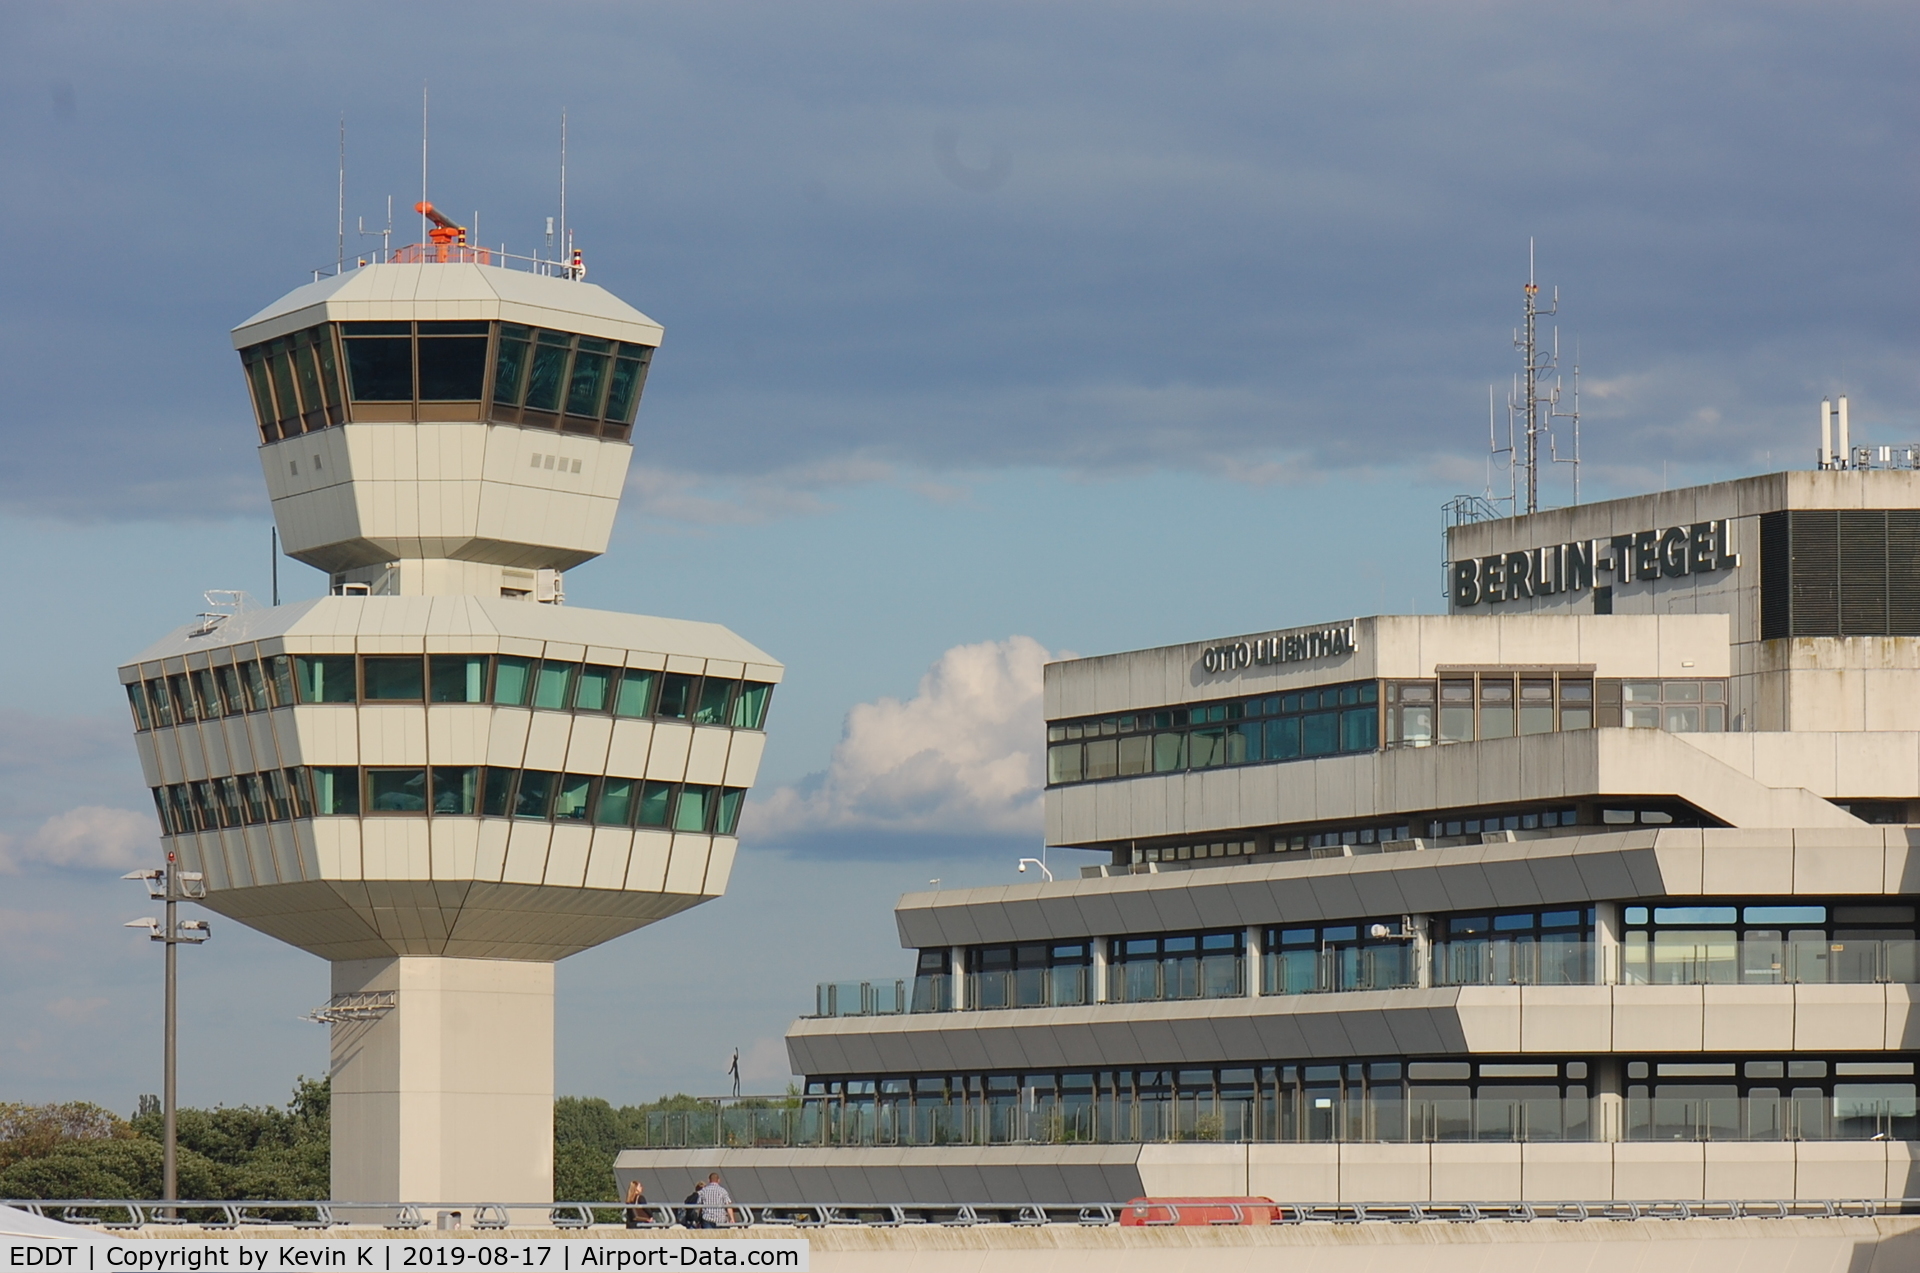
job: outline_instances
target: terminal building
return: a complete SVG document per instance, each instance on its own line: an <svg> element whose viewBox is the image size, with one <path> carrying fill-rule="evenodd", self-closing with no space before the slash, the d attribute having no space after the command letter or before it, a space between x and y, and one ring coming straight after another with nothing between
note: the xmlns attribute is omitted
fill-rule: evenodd
<svg viewBox="0 0 1920 1273"><path fill-rule="evenodd" d="M823 985L815 1011L788 1031L798 1108L717 1107L710 1118L662 1119L618 1165L653 1191L711 1166L746 1200L1068 1202L1160 1195L1260 1195L1292 1202L1897 1197L1915 1195L1920 782L1920 473L1851 454L1821 467L1457 526L1447 533L1447 613L1358 618L1056 663L1046 667L1046 845L1093 858L1071 878L905 895L895 911L904 963L897 979Z"/></svg>
<svg viewBox="0 0 1920 1273"><path fill-rule="evenodd" d="M778 661L719 624L565 607L564 572L604 552L637 438L634 417L662 327L563 263L508 258L465 245L464 232L438 216L435 240L303 285L233 330L255 412L258 452L284 551L328 574L328 595L265 609L233 596L119 668L170 866L204 890L203 906L330 961L332 990L312 1016L331 1027L332 1198L365 1203L539 1203L552 1201L555 961L721 895L732 871L741 801L756 776Z"/></svg>

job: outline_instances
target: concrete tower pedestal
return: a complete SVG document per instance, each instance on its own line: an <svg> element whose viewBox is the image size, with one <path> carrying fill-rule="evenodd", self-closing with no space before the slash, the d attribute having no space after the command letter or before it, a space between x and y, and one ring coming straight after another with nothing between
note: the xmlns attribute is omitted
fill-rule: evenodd
<svg viewBox="0 0 1920 1273"><path fill-rule="evenodd" d="M511 1202L552 1200L555 965L545 962L405 956L399 958L341 961L331 965L334 1002L392 1000L391 1009L369 1008L365 1017L334 1022L331 1027L332 1117L336 1150L331 1163L331 1193L336 1200Z"/></svg>

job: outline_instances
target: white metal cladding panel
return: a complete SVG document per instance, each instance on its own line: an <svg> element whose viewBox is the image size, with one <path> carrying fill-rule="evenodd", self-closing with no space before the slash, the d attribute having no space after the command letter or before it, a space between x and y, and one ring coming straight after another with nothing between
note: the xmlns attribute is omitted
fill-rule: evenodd
<svg viewBox="0 0 1920 1273"><path fill-rule="evenodd" d="M242 836L235 831L207 832L207 838L218 845L217 851L226 859L228 874L238 888L270 885L276 882L269 860L261 864L253 861Z"/></svg>
<svg viewBox="0 0 1920 1273"><path fill-rule="evenodd" d="M526 743L533 713L523 709L494 709L487 739L486 764L497 767L520 768L526 753Z"/></svg>
<svg viewBox="0 0 1920 1273"><path fill-rule="evenodd" d="M585 824L563 823L554 826L542 882L547 885L577 888L584 886L589 854L593 839L593 829Z"/></svg>
<svg viewBox="0 0 1920 1273"><path fill-rule="evenodd" d="M509 835L505 867L502 876L503 883L539 884L543 881L552 827L547 821L514 821Z"/></svg>
<svg viewBox="0 0 1920 1273"><path fill-rule="evenodd" d="M162 738L157 730L136 735L136 748L141 764L143 781L149 788L181 781L177 757L170 738Z"/></svg>
<svg viewBox="0 0 1920 1273"><path fill-rule="evenodd" d="M758 731L736 730L731 736L726 766L725 785L739 787L750 787L756 779L758 766L764 753L766 735Z"/></svg>
<svg viewBox="0 0 1920 1273"><path fill-rule="evenodd" d="M293 712L300 742L300 763L323 765L351 765L360 763L358 721L358 709L351 706L316 705L296 708Z"/></svg>
<svg viewBox="0 0 1920 1273"><path fill-rule="evenodd" d="M687 833L676 833L673 837L671 856L666 878L665 891L669 893L698 894L702 891L712 840L706 835Z"/></svg>
<svg viewBox="0 0 1920 1273"><path fill-rule="evenodd" d="M273 767L271 756L263 762L255 757L244 717L226 717L216 725L234 773L247 773Z"/></svg>
<svg viewBox="0 0 1920 1273"><path fill-rule="evenodd" d="M585 887L598 889L621 890L626 887L627 874L633 839L633 831L617 827L596 827L592 833L592 844L585 877Z"/></svg>
<svg viewBox="0 0 1920 1273"><path fill-rule="evenodd" d="M477 880L501 882L504 870L511 827L506 821L490 818L479 822L474 875Z"/></svg>
<svg viewBox="0 0 1920 1273"><path fill-rule="evenodd" d="M705 675L730 679L739 679L744 676L746 664L740 661L712 658L706 660Z"/></svg>
<svg viewBox="0 0 1920 1273"><path fill-rule="evenodd" d="M264 825L229 830L222 833L232 847L236 847L246 855L256 881L262 883L297 883L298 874L283 874L275 858Z"/></svg>
<svg viewBox="0 0 1920 1273"><path fill-rule="evenodd" d="M697 727L693 729L686 767L685 777L688 782L719 785L724 782L726 776L729 735L731 731L718 727Z"/></svg>
<svg viewBox="0 0 1920 1273"><path fill-rule="evenodd" d="M531 715L524 762L524 767L529 769L558 771L564 768L567 755L567 744L572 722L570 714L561 712L535 711Z"/></svg>
<svg viewBox="0 0 1920 1273"><path fill-rule="evenodd" d="M209 776L208 758L200 741L197 726L179 726L174 732L184 781L201 781Z"/></svg>
<svg viewBox="0 0 1920 1273"><path fill-rule="evenodd" d="M719 896L725 892L737 851L738 841L733 837L716 836L713 840L703 890L708 896Z"/></svg>
<svg viewBox="0 0 1920 1273"><path fill-rule="evenodd" d="M495 709L479 704L434 704L426 707L427 755L433 765L473 766L486 764L488 733Z"/></svg>
<svg viewBox="0 0 1920 1273"><path fill-rule="evenodd" d="M664 653L653 651L636 649L627 651L626 666L632 668L660 670L666 666L666 657Z"/></svg>
<svg viewBox="0 0 1920 1273"><path fill-rule="evenodd" d="M551 640L546 643L545 657L555 660L569 662L579 662L584 660L587 648L584 644Z"/></svg>
<svg viewBox="0 0 1920 1273"><path fill-rule="evenodd" d="M625 888L630 891L663 892L673 838L670 833L651 830L635 831Z"/></svg>
<svg viewBox="0 0 1920 1273"><path fill-rule="evenodd" d="M206 721L190 727L188 732L196 739L204 755L209 774L216 776L230 774L237 772L229 755L221 723L217 721Z"/></svg>
<svg viewBox="0 0 1920 1273"><path fill-rule="evenodd" d="M653 742L648 759L645 777L663 781L677 781L684 777L693 729L689 726L675 722L662 721L655 724Z"/></svg>
<svg viewBox="0 0 1920 1273"><path fill-rule="evenodd" d="M432 879L449 881L473 879L476 870L482 823L474 819L458 817L428 819Z"/></svg>
<svg viewBox="0 0 1920 1273"><path fill-rule="evenodd" d="M274 864L276 874L282 882L297 882L308 878L301 861L287 824L274 824L267 826L248 828L250 841L256 833L265 839L267 853Z"/></svg>
<svg viewBox="0 0 1920 1273"><path fill-rule="evenodd" d="M564 767L568 772L600 774L606 772L610 743L614 722L610 717L582 714L574 717Z"/></svg>
<svg viewBox="0 0 1920 1273"><path fill-rule="evenodd" d="M605 772L609 774L626 777L641 777L645 775L648 755L654 728L650 721L617 718L613 723Z"/></svg>
<svg viewBox="0 0 1920 1273"><path fill-rule="evenodd" d="M216 844L197 834L188 834L172 838L171 842L180 856L181 865L186 869L204 872L209 890L216 891L235 887Z"/></svg>
<svg viewBox="0 0 1920 1273"><path fill-rule="evenodd" d="M244 725L248 736L256 770L281 767L277 742L270 713L254 713L244 717Z"/></svg>
<svg viewBox="0 0 1920 1273"><path fill-rule="evenodd" d="M360 763L368 765L422 765L428 758L426 712L418 705L366 704L358 709Z"/></svg>
<svg viewBox="0 0 1920 1273"><path fill-rule="evenodd" d="M268 726L273 733L275 748L283 767L307 763L305 751L301 745L300 722L294 708L274 709L266 714Z"/></svg>

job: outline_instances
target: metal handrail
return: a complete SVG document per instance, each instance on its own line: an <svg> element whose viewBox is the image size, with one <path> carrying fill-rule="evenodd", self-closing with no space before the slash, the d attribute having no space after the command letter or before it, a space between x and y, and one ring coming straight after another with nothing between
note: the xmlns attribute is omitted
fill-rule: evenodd
<svg viewBox="0 0 1920 1273"><path fill-rule="evenodd" d="M473 1229L494 1231L514 1227L514 1214L545 1213L549 1226L564 1229L619 1228L634 1209L646 1214L639 1227L818 1227L829 1225L888 1227L916 1224L1038 1226L1055 1225L1106 1226L1119 1224L1124 1211L1152 1206L1148 1226L1179 1225L1183 1206L1206 1212L1206 1224L1245 1224L1249 1209L1269 1211L1271 1224L1482 1223L1825 1218L1870 1218L1892 1214L1920 1214L1920 1198L1567 1200L1229 1203L1150 1199L1129 1203L732 1203L729 1218L710 1224L702 1218L706 1205L593 1201L545 1203L351 1203L310 1200L179 1200L93 1199L0 1199L0 1204L69 1223L106 1230L185 1225L226 1230L254 1227L339 1228L420 1228L427 1211L447 1209L471 1216ZM313 1219L279 1219L262 1213L293 1210L313 1212ZM614 1212L622 1218L604 1226L595 1220L596 1212ZM387 1212L392 1218L368 1222L357 1217L368 1212ZM117 1213L125 1219L77 1215L81 1211ZM211 1213L212 1219L195 1220L181 1213Z"/></svg>

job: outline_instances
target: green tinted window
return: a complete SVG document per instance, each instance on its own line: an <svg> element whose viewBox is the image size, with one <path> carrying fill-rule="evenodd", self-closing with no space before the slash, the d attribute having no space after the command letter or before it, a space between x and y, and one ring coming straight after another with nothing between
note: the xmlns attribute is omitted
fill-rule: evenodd
<svg viewBox="0 0 1920 1273"><path fill-rule="evenodd" d="M532 705L537 708L552 710L565 710L569 704L569 691L577 665L549 660L543 662L539 670Z"/></svg>
<svg viewBox="0 0 1920 1273"><path fill-rule="evenodd" d="M1311 756L1331 754L1337 750L1338 714L1334 712L1320 712L1301 716L1302 738L1302 755Z"/></svg>
<svg viewBox="0 0 1920 1273"><path fill-rule="evenodd" d="M611 686L618 669L603 665L586 665L580 672L575 688L574 705L579 710L602 711L607 708Z"/></svg>
<svg viewBox="0 0 1920 1273"><path fill-rule="evenodd" d="M418 349L420 397L426 401L476 401L481 398L486 367L488 341L485 336L469 337L440 336L428 339L423 334Z"/></svg>
<svg viewBox="0 0 1920 1273"><path fill-rule="evenodd" d="M626 670L621 680L615 704L615 713L620 716L631 717L641 717L648 714L651 702L653 688L657 675L653 670L631 668Z"/></svg>
<svg viewBox="0 0 1920 1273"><path fill-rule="evenodd" d="M332 407L338 407L342 401L333 339L329 329L324 326L314 329L323 387L327 404ZM339 419L336 411L335 420Z"/></svg>
<svg viewBox="0 0 1920 1273"><path fill-rule="evenodd" d="M530 346L524 339L510 339L507 335L508 329L503 326L496 356L493 401L510 406L518 404Z"/></svg>
<svg viewBox="0 0 1920 1273"><path fill-rule="evenodd" d="M289 706L295 702L295 691L291 656L283 655L274 655L270 661L272 683L276 706Z"/></svg>
<svg viewBox="0 0 1920 1273"><path fill-rule="evenodd" d="M622 345L612 373L605 415L608 421L618 424L630 424L644 383L652 350L644 346Z"/></svg>
<svg viewBox="0 0 1920 1273"><path fill-rule="evenodd" d="M727 709L735 682L710 677L703 681L698 705L692 717L696 724L724 724L727 720Z"/></svg>
<svg viewBox="0 0 1920 1273"><path fill-rule="evenodd" d="M406 402L414 399L413 363L412 359L413 341L409 336L393 337L362 337L345 339L344 344L350 392L353 400L361 402ZM274 381L279 382L278 367Z"/></svg>
<svg viewBox="0 0 1920 1273"><path fill-rule="evenodd" d="M365 656L362 660L363 688L365 701L422 701L424 693L423 660L416 656Z"/></svg>
<svg viewBox="0 0 1920 1273"><path fill-rule="evenodd" d="M472 767L435 767L432 771L432 811L436 814L472 814L477 811L479 776L479 770Z"/></svg>
<svg viewBox="0 0 1920 1273"><path fill-rule="evenodd" d="M249 661L242 665L242 671L249 710L266 710L273 705L263 666L257 661Z"/></svg>
<svg viewBox="0 0 1920 1273"><path fill-rule="evenodd" d="M632 819L634 788L638 785L635 780L619 778L608 778L603 780L600 796L593 820L604 825L629 825Z"/></svg>
<svg viewBox="0 0 1920 1273"><path fill-rule="evenodd" d="M534 348L529 383L524 404L529 408L545 411L557 411L569 351L564 347L542 343Z"/></svg>
<svg viewBox="0 0 1920 1273"><path fill-rule="evenodd" d="M548 771L522 771L513 806L514 816L524 818L547 818L557 775Z"/></svg>
<svg viewBox="0 0 1920 1273"><path fill-rule="evenodd" d="M556 820L575 821L586 821L593 778L585 775L567 774L562 777L554 802L553 815Z"/></svg>
<svg viewBox="0 0 1920 1273"><path fill-rule="evenodd" d="M526 705L531 686L532 672L532 659L500 655L495 660L493 700L496 704L518 706Z"/></svg>
<svg viewBox="0 0 1920 1273"><path fill-rule="evenodd" d="M293 350L301 397L307 412L317 412L322 410L324 401L321 393L318 369L314 349L304 341Z"/></svg>
<svg viewBox="0 0 1920 1273"><path fill-rule="evenodd" d="M689 715L694 705L696 678L688 675L670 673L663 677L656 714L663 717L683 719Z"/></svg>
<svg viewBox="0 0 1920 1273"><path fill-rule="evenodd" d="M418 768L369 768L366 772L367 806L370 813L423 813L427 806L426 771Z"/></svg>
<svg viewBox="0 0 1920 1273"><path fill-rule="evenodd" d="M655 782L646 782L643 787L639 803L637 822L641 827L662 827L667 824L673 790L671 784Z"/></svg>
<svg viewBox="0 0 1920 1273"><path fill-rule="evenodd" d="M479 703L484 701L487 665L486 656L435 655L430 657L431 701L439 703Z"/></svg>
<svg viewBox="0 0 1920 1273"><path fill-rule="evenodd" d="M350 703L356 700L355 673L355 659L349 655L294 656L294 671L301 703Z"/></svg>
<svg viewBox="0 0 1920 1273"><path fill-rule="evenodd" d="M599 417L608 359L604 354L587 352L583 349L575 357L568 391L566 409L568 414L591 417Z"/></svg>
<svg viewBox="0 0 1920 1273"><path fill-rule="evenodd" d="M673 826L676 831L698 832L706 830L714 792L713 787L689 784L683 787L675 807Z"/></svg>
<svg viewBox="0 0 1920 1273"><path fill-rule="evenodd" d="M745 793L744 789L734 788L725 788L721 794L714 829L717 834L732 835L736 831L741 804Z"/></svg>
<svg viewBox="0 0 1920 1273"><path fill-rule="evenodd" d="M284 420L296 419L301 414L295 391L290 356L284 347L285 342L275 341L268 365L275 392L279 417ZM298 432L297 424L292 431Z"/></svg>
<svg viewBox="0 0 1920 1273"><path fill-rule="evenodd" d="M484 816L505 817L510 807L516 770L489 767L485 772L481 810Z"/></svg>
<svg viewBox="0 0 1920 1273"><path fill-rule="evenodd" d="M763 727L772 686L766 683L744 682L734 702L731 725L736 728L759 730Z"/></svg>
<svg viewBox="0 0 1920 1273"><path fill-rule="evenodd" d="M318 815L354 815L359 813L358 770L348 767L315 767L310 770L314 810Z"/></svg>
<svg viewBox="0 0 1920 1273"><path fill-rule="evenodd" d="M278 436L277 430L270 430L277 418L268 377L267 367L264 357L255 356L245 364L256 408L256 413L262 429L270 441Z"/></svg>

